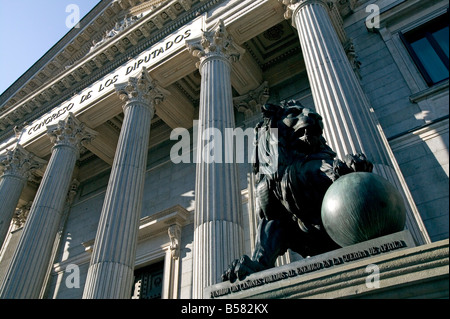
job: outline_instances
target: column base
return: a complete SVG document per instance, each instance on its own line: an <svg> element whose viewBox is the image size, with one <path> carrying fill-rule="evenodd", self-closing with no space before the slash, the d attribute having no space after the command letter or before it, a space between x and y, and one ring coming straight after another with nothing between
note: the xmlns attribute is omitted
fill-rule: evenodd
<svg viewBox="0 0 450 319"><path fill-rule="evenodd" d="M208 286L221 282L221 276L234 259L241 257L243 244L240 239L242 236L242 226L232 222L217 220L203 223L195 229L194 234L195 252L193 281L194 287L193 294L193 298L203 298L203 289Z"/></svg>
<svg viewBox="0 0 450 319"><path fill-rule="evenodd" d="M448 251L449 239L439 242L415 247L411 237L407 230L337 250L250 275L245 280L232 283L226 282L205 288L205 298L220 299L244 299L248 298L271 299L294 299L375 298L379 299L396 298L448 298L448 266L449 262Z"/></svg>
<svg viewBox="0 0 450 319"><path fill-rule="evenodd" d="M86 281L85 287L90 287L90 289L84 292L83 299L130 299L131 297L132 284L134 273L134 268L130 267L130 266L114 262L102 262L91 265L89 271L89 275ZM94 283L90 282L95 279Z"/></svg>

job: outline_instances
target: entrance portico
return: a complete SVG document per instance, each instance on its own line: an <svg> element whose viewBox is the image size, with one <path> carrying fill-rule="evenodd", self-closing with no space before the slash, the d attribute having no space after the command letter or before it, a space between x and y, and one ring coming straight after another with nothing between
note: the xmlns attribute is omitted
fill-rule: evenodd
<svg viewBox="0 0 450 319"><path fill-rule="evenodd" d="M109 174L96 234L82 241L93 241L83 298L129 298L136 262L140 223L151 210L143 205L144 200L155 198L156 194L145 194L145 183L158 183L147 177L149 163L153 155L149 150L167 141L171 130L180 127L191 130L194 120L198 119L200 130L233 128L240 113L234 109L233 98L247 96L254 110L259 108L253 93L266 82L279 93L284 85L294 77L307 77L315 108L326 119L325 132L328 143L341 157L347 153L365 152L376 165L377 172L394 182L404 193L409 206L408 227L417 243L428 243L429 238L393 155L371 112L371 108L342 44L343 30L336 26L336 17L326 0L292 1L237 1L232 8L215 7L207 1L167 1L167 15L174 23L162 22L162 16L152 11L110 39L94 47L91 52L76 62L82 70L91 70L92 77L76 83L81 88L46 111L41 112L23 128L18 150L22 149L49 163L46 169L15 255L0 290L1 297L22 298L38 298L49 266L56 262L50 258L61 212L73 171L77 171L78 179L86 183L100 173ZM195 203L190 211L192 224L192 298L203 298L203 287L217 283L228 263L243 253L245 241L241 194L242 182L237 165L198 162L195 176ZM61 139L52 133L54 144L45 132L56 123L77 124L88 130L72 138L72 148L56 145ZM67 81L79 72L75 65L58 77L53 85ZM167 222L166 229L177 229L174 243L186 234L177 223ZM21 196L25 176L21 176L15 186L8 184L15 196ZM9 220L18 200L11 197L11 204L6 202ZM4 196L1 186L9 180L5 172L0 182L0 196ZM197 15L191 9L194 5L208 13ZM31 278L21 275L31 269L38 269ZM199 143L196 152L204 152L204 145ZM149 46L151 35L159 36ZM43 223L47 226L44 234L40 237ZM109 61L100 64L104 53ZM125 62L118 55L129 54ZM111 55L115 47L118 51L117 56ZM252 111L247 110L246 116L252 117ZM52 212L42 213L49 206ZM111 8L119 10L116 3ZM178 278L178 272L171 275Z"/></svg>

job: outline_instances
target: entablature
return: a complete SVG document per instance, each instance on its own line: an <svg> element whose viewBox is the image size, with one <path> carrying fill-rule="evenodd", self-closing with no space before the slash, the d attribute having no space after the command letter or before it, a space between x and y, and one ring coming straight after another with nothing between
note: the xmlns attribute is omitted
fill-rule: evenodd
<svg viewBox="0 0 450 319"><path fill-rule="evenodd" d="M12 128L16 126L22 126L24 122L30 121L48 111L102 76L170 33L213 5L221 0L174 0L168 1L118 0L113 2L85 26L76 37L54 56L43 68L48 68L55 71L37 72L22 86L28 88L19 91L3 104L3 111L0 115L0 137L5 136L4 132L9 131L12 135ZM119 30L114 30L117 25L127 26ZM104 36L112 31L117 33L110 37Z"/></svg>

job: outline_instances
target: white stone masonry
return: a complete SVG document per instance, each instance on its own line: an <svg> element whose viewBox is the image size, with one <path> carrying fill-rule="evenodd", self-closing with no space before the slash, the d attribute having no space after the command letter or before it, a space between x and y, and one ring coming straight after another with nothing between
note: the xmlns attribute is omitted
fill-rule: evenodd
<svg viewBox="0 0 450 319"><path fill-rule="evenodd" d="M285 17L292 19L298 33L308 76L316 110L323 117L324 125L324 135L331 148L337 152L339 158L343 158L346 154L363 153L374 163L374 172L382 176L388 180L400 190L404 198L407 209L407 226L417 243L422 244L430 241L427 233L414 202L386 139L379 129L370 104L348 59L338 35L330 18L328 0L278 0L287 6Z"/></svg>
<svg viewBox="0 0 450 319"><path fill-rule="evenodd" d="M133 282L138 230L141 213L151 120L155 111L155 105L161 102L168 93L160 87L150 77L147 71L144 67L138 77L130 77L127 83L116 84L116 91L124 102L124 118L103 206L94 245L93 252L84 291L83 298L88 299L131 299L131 291Z"/></svg>
<svg viewBox="0 0 450 319"><path fill-rule="evenodd" d="M68 117L57 124L48 127L48 134L53 142L52 154L32 205L20 239L0 289L0 298L9 299L34 299L39 297L48 269L56 236L59 228L64 206L72 179L75 163L79 155L79 148L97 134L79 122L71 112Z"/></svg>
<svg viewBox="0 0 450 319"><path fill-rule="evenodd" d="M6 237L10 224L19 201L20 196L27 181L33 172L35 170L41 168L45 165L45 161L28 152L22 146L18 145L14 150L8 150L6 154L0 158L0 174L2 170L4 174L0 176L0 248Z"/></svg>
<svg viewBox="0 0 450 319"><path fill-rule="evenodd" d="M224 23L220 21L212 31L204 32L200 38L187 41L187 45L191 53L200 59L198 65L201 76L200 108L199 113L199 126L195 198L196 205L195 212L193 262L193 298L202 298L204 288L220 281L223 272L233 260L241 256L243 252L243 240L241 202L237 165L233 163L225 163L224 158L209 157L213 151L214 155L225 153L217 147L225 147L223 143L214 144L214 150L211 149L211 140L202 140L202 133L213 130L225 137L225 128L235 128L231 82L231 63L243 54L243 49L235 45L225 29ZM213 137L218 139L218 134Z"/></svg>

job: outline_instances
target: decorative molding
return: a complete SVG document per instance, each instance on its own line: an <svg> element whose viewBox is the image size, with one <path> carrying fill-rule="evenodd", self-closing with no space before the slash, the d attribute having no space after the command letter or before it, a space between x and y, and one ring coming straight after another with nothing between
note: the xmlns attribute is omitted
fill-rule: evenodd
<svg viewBox="0 0 450 319"><path fill-rule="evenodd" d="M179 205L176 205L172 207L158 213L142 218L140 221L138 240L141 241L168 231L168 228L174 225L177 225L181 227L185 226L189 221L190 213L186 209Z"/></svg>
<svg viewBox="0 0 450 319"><path fill-rule="evenodd" d="M278 0L278 2L284 5L286 10L284 14L284 18L287 20L291 19L295 14L297 10L299 10L304 6L315 3L320 4L325 7L327 7L327 2L330 2L327 0Z"/></svg>
<svg viewBox="0 0 450 319"><path fill-rule="evenodd" d="M180 249L181 233L181 229L180 225L174 224L168 227L168 233L170 241L170 246L169 248L171 253L171 257L176 260L180 257Z"/></svg>
<svg viewBox="0 0 450 319"><path fill-rule="evenodd" d="M146 240L154 236L158 236L165 232L169 232L169 239L173 236L175 237L181 234L181 228L189 223L189 219L190 213L186 209L179 205L176 205L172 207L152 215L141 218L139 227L138 238L139 242ZM83 246L86 252L92 253L93 251L95 238L82 243ZM175 247L170 240L169 248ZM177 233L177 226L179 228L180 234ZM181 237L178 237L178 247ZM172 227L172 231L168 229Z"/></svg>
<svg viewBox="0 0 450 319"><path fill-rule="evenodd" d="M449 85L449 81L448 79L444 81L426 89L418 92L411 95L410 96L409 98L412 103L417 103L423 100L434 96L441 93L446 93L448 94Z"/></svg>
<svg viewBox="0 0 450 319"><path fill-rule="evenodd" d="M93 44L90 49L88 53L88 54L95 50L99 47L103 45L111 39L128 28L135 23L144 16L141 12L141 14L136 16L131 16L127 15L120 21L116 22L114 28L107 31L105 33L100 41L97 41L93 40L92 43ZM66 66L65 69L70 68L70 66Z"/></svg>
<svg viewBox="0 0 450 319"><path fill-rule="evenodd" d="M396 152L413 146L427 141L434 138L448 134L449 130L449 121L448 116L440 120L409 131L403 134L389 139L389 143L393 151Z"/></svg>

